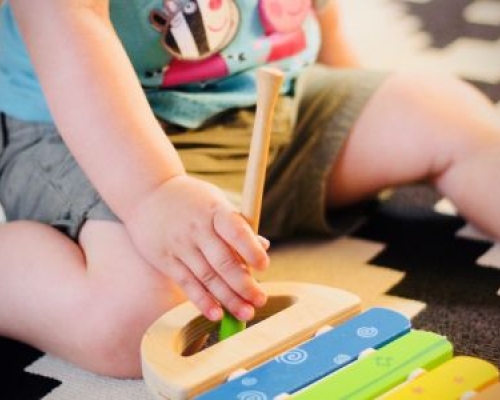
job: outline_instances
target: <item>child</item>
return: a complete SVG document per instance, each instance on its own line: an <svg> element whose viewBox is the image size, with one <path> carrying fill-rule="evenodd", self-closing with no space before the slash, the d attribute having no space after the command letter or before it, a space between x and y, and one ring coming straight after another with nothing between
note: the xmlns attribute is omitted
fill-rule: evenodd
<svg viewBox="0 0 500 400"><path fill-rule="evenodd" d="M244 265L260 270L268 266L268 240L254 234L231 201L240 190L252 128L255 97L254 71L262 64L274 64L285 71L286 81L277 107L260 233L272 239L307 233L340 235L356 225L355 213L341 213L344 207L360 203L385 187L418 180L429 180L456 204L462 214L486 231L500 238L500 191L495 187L500 165L500 124L490 103L471 87L453 78L401 73L381 73L352 68L357 63L339 34L335 1L241 0L46 0L5 0L0 12L0 109L2 113L2 140L0 164L0 199L10 222L0 228L0 334L16 338L66 359L93 372L120 377L140 376L139 342L146 328L163 313L188 297L209 319L220 320L223 306L242 320L252 319L254 308L265 304L265 295ZM336 210L332 219L325 219L327 208Z"/></svg>

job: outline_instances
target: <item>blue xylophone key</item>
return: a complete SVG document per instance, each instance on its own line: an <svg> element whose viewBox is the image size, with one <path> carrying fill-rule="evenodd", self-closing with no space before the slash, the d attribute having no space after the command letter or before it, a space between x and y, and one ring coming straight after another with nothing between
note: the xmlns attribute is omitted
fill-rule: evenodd
<svg viewBox="0 0 500 400"><path fill-rule="evenodd" d="M361 352L370 348L376 349L408 332L411 328L411 323L407 318L396 312L381 308L373 308L324 333L274 358L237 378L215 388L195 398L199 400L209 400L253 398L272 399L278 395L286 393L291 394L319 379L339 369L357 359Z"/></svg>

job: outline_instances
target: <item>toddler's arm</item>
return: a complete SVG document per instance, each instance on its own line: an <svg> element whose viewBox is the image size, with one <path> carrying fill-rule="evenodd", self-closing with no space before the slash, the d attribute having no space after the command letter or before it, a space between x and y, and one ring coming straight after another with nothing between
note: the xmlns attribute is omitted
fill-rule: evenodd
<svg viewBox="0 0 500 400"><path fill-rule="evenodd" d="M318 19L320 26L322 42L318 58L318 62L334 67L355 67L359 66L358 60L346 40L342 32L340 11L336 0L330 0L326 6L318 12Z"/></svg>
<svg viewBox="0 0 500 400"><path fill-rule="evenodd" d="M108 0L12 0L12 7L36 70L54 119L64 140L84 171L108 204L124 223L138 250L150 263L176 280L205 315L216 318L220 316L219 301L234 314L245 319L252 318L252 309L247 306L262 304L262 292L243 266L245 262L259 269L264 268L268 261L265 250L246 222L236 211L217 188L187 176L175 150L159 126L149 106L130 62L110 22Z"/></svg>

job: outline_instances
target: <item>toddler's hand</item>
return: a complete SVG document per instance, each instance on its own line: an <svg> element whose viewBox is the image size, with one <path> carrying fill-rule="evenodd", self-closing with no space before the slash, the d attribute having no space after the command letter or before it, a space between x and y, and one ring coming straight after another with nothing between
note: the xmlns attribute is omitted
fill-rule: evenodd
<svg viewBox="0 0 500 400"><path fill-rule="evenodd" d="M265 269L270 261L266 252L269 243L254 233L247 222L217 187L197 179L183 175L170 179L141 203L125 223L138 250L150 263L177 282L191 300L208 319L217 320L223 316L221 306L241 320L253 319L254 307L261 307L267 298L251 274L247 266L260 270Z"/></svg>

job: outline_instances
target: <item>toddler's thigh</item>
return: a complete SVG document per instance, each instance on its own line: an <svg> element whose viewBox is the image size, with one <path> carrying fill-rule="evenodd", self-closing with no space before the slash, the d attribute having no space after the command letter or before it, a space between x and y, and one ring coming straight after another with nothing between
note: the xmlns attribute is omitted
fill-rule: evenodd
<svg viewBox="0 0 500 400"><path fill-rule="evenodd" d="M297 82L295 95L296 103L293 111L294 131L291 142L281 153L269 169L262 215L261 231L265 236L277 238L290 236L294 234L316 234L339 235L344 234L358 225L364 215L358 207L347 209L332 218L327 216L326 197L326 178L346 139L368 100L385 78L386 73L361 70L339 70L318 66L314 66L307 70Z"/></svg>
<svg viewBox="0 0 500 400"><path fill-rule="evenodd" d="M7 220L33 220L49 224L62 231L76 240L82 226L87 219L118 220L102 200L69 151L53 124L35 123L28 123L7 117L5 126L7 143L0 159L0 202L4 207Z"/></svg>

